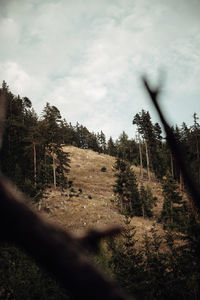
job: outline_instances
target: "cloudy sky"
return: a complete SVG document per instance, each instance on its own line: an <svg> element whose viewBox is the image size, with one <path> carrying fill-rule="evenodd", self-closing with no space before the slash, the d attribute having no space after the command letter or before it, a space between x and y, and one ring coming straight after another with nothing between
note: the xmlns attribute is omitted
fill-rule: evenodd
<svg viewBox="0 0 200 300"><path fill-rule="evenodd" d="M128 134L130 138L134 137L133 116L142 109L149 110L155 122L156 115L142 87L140 78L143 73L147 74L151 82L155 85L161 73L164 78L163 90L160 100L171 122L180 124L184 121L188 124L192 124L192 116L195 111L200 117L200 0L194 0L100 0L0 0L0 81L5 80L13 93L28 97L32 102L35 109L39 115L47 101L54 105L61 111L62 117L73 124L77 122L87 126L89 130L97 132L103 130L108 138L111 134L115 139L124 129Z"/></svg>

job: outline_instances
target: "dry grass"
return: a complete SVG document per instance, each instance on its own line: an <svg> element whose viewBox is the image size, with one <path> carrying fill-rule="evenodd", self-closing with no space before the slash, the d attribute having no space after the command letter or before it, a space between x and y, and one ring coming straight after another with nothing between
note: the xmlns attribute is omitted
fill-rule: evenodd
<svg viewBox="0 0 200 300"><path fill-rule="evenodd" d="M73 187L75 191L82 188L82 193L77 196L70 198L68 194L62 195L60 190L52 190L47 191L47 198L42 200L42 213L44 214L53 221L59 224L66 229L75 232L88 228L108 225L113 224L124 224L124 216L120 215L115 205L110 200L115 198L112 189L114 182L114 177L113 166L115 162L115 158L104 154L99 154L91 150L80 149L72 146L65 146L63 150L70 153L71 169L69 177L73 180L74 184ZM157 205L154 210L155 217L159 215L162 206L161 187L152 174L152 179L149 183L147 180L140 181L139 174L139 168L134 166L133 168L138 179L139 184L149 185L151 188L153 193L158 199ZM140 217L134 217L131 222L136 228L136 237L139 238L143 236L145 232L150 230L155 220L144 219ZM106 168L106 172L101 171L102 166ZM161 226L157 224L157 229L161 230Z"/></svg>

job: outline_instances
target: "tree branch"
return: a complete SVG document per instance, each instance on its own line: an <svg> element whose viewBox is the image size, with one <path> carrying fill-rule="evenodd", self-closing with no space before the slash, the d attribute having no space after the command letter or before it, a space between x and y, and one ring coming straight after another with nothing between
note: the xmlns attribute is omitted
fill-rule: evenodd
<svg viewBox="0 0 200 300"><path fill-rule="evenodd" d="M168 124L160 107L158 103L158 97L160 93L160 87L157 87L159 88L153 90L150 86L146 77L144 76L143 75L142 80L144 85L151 99L153 104L156 109L162 123L164 127L166 134L166 138L169 145L176 161L181 171L187 187L198 213L199 216L200 212L200 192L199 188L196 184L191 172L190 168L186 162L186 158L184 154L184 150L177 142L174 134L172 130Z"/></svg>

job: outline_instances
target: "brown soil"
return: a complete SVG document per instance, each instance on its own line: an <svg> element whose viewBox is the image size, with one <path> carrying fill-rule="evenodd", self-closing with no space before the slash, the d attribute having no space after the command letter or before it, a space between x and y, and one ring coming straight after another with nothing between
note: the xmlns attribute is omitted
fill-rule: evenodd
<svg viewBox="0 0 200 300"><path fill-rule="evenodd" d="M124 222L124 216L120 214L114 202L114 195L112 189L114 182L114 176L113 166L115 162L115 158L104 154L99 154L91 150L82 149L71 146L65 146L63 150L70 153L71 167L69 178L73 180L73 188L75 191L72 198L67 190L62 193L60 190L49 189L46 194L46 198L42 200L40 205L41 209L41 213L45 215L54 222L58 223L64 228L73 232L78 232L87 228L92 228L114 224L119 224L123 226ZM136 237L139 238L143 236L145 232L149 231L156 219L159 215L162 207L162 202L161 187L152 174L151 173L152 181L140 180L139 167L132 166L138 179L138 184L142 183L151 187L154 196L158 197L157 205L154 209L154 219L144 219L141 217L133 217L131 222L136 228ZM162 230L160 224L155 224L159 231ZM102 166L106 168L106 172L101 171ZM82 189L82 194L77 190Z"/></svg>

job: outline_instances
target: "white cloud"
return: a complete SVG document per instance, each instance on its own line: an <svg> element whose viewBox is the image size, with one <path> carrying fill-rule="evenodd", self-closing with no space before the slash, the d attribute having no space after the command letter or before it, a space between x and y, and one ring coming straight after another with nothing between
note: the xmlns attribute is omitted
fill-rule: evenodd
<svg viewBox="0 0 200 300"><path fill-rule="evenodd" d="M1 26L0 35L2 42L0 61L0 79L7 81L13 91L31 99L35 108L40 112L46 101L59 108L66 119L73 122L79 121L93 130L97 131L103 129L107 135L119 135L124 128L131 136L132 128L131 122L133 115L142 109L150 109L150 105L139 81L142 72L147 73L155 85L161 68L168 73L163 101L167 107L167 99L173 110L180 104L179 97L183 95L185 107L181 107L183 113L175 118L186 118L188 107L186 96L190 99L190 107L198 107L195 102L199 90L200 56L199 58L200 40L199 31L200 27L198 15L199 1L191 0L190 4L185 0L162 2L155 0L150 1L145 0L105 1L90 0L64 1L27 1L22 0L8 2L5 7L4 14L0 22Z"/></svg>
<svg viewBox="0 0 200 300"><path fill-rule="evenodd" d="M9 82L15 92L19 94L22 93L28 92L32 83L31 79L27 73L16 64L18 63L12 62L7 62L1 65L0 66L0 71L4 79Z"/></svg>

